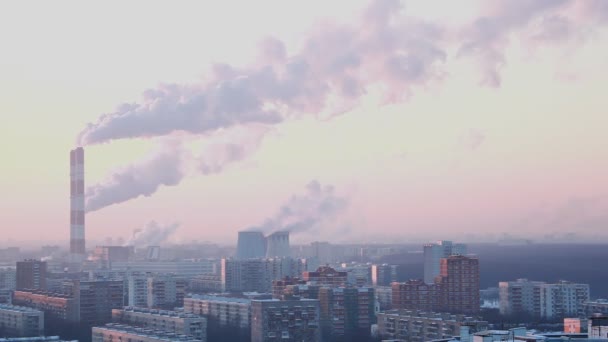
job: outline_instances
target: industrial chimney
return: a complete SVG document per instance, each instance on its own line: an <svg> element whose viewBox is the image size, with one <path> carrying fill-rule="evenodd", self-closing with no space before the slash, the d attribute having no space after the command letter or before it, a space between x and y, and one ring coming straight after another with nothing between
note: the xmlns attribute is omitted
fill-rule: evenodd
<svg viewBox="0 0 608 342"><path fill-rule="evenodd" d="M70 241L70 263L76 264L80 264L86 259L85 246L85 208L84 185L84 151L82 146L70 151Z"/></svg>

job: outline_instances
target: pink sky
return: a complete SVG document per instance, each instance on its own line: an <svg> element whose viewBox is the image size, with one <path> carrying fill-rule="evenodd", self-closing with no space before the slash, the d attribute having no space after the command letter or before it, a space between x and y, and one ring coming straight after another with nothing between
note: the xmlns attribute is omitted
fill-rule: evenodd
<svg viewBox="0 0 608 342"><path fill-rule="evenodd" d="M148 182L165 167L182 175L175 186L161 186L154 193L102 208L87 214L87 238L128 237L135 230L154 220L165 224L180 223L171 241L215 241L235 244L237 231L266 222L293 196L304 196L311 180L334 187L334 194L348 203L347 207L320 218L310 230L294 235L292 240L302 242L321 239L336 241L418 242L438 238L475 241L495 241L505 235L549 241L577 240L608 242L608 147L605 93L608 9L602 1L557 2L527 1L408 2L399 9L392 1L371 1L372 11L359 15L370 3L363 1L336 2L331 8L322 2L289 3L274 0L253 4L235 1L224 4L137 2L85 6L77 2L40 3L35 11L27 4L3 5L0 14L0 40L3 46L0 58L0 144L3 156L0 199L3 240L50 240L67 242L69 231L69 151L85 129L87 185L107 189L107 177L129 166ZM261 103L260 109L278 115L271 121L266 114L252 120L252 102L214 99L217 110L203 115L223 124L194 129L192 124L171 129L169 122L182 113L163 108L160 96L184 103L202 93L209 105L212 91L223 84L240 84L244 75L256 81L247 87ZM105 131L88 123L96 123L102 113L118 113L121 102L149 106L128 130L120 122ZM156 158L159 144L172 156L179 154L179 165L147 164L141 160ZM289 76L291 62L305 60L317 78ZM268 64L282 82L279 87L255 77ZM211 66L218 62L233 65L234 75L210 74ZM158 114L160 126L151 125L150 112ZM297 96L285 95L290 85ZM224 124L227 116L239 124ZM161 84L178 84L170 90Z"/></svg>

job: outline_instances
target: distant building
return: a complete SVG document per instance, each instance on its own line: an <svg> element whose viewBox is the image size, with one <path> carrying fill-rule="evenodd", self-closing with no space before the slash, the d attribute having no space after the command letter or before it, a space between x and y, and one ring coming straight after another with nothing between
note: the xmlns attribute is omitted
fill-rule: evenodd
<svg viewBox="0 0 608 342"><path fill-rule="evenodd" d="M93 256L93 260L97 262L100 267L105 268L111 268L111 264L114 262L127 262L131 260L134 256L134 246L97 246L94 251Z"/></svg>
<svg viewBox="0 0 608 342"><path fill-rule="evenodd" d="M456 255L441 259L441 273L435 280L435 284L428 284L420 280L411 280L404 283L392 283L392 304L394 309L401 309L456 313L474 314L479 312L480 308L479 271L479 262L477 258L468 257L460 255Z"/></svg>
<svg viewBox="0 0 608 342"><path fill-rule="evenodd" d="M0 336L25 337L29 337L42 336L44 333L44 314L42 311L26 307L0 304Z"/></svg>
<svg viewBox="0 0 608 342"><path fill-rule="evenodd" d="M189 291L196 293L211 292L222 292L223 290L221 278L220 274L204 274L191 278L188 285Z"/></svg>
<svg viewBox="0 0 608 342"><path fill-rule="evenodd" d="M289 300L285 301L274 299L266 300L252 300L252 309L251 342L280 342L298 341L317 342L321 341L319 322L320 318L319 301L310 299L294 300Z"/></svg>
<svg viewBox="0 0 608 342"><path fill-rule="evenodd" d="M507 315L527 313L539 318L541 314L541 286L545 282L531 281L524 279L517 279L519 280L506 282L499 282L499 310L502 315Z"/></svg>
<svg viewBox="0 0 608 342"><path fill-rule="evenodd" d="M444 313L434 313L412 310L389 310L391 311L381 312L377 314L378 326L378 334L382 339L397 340L406 342L415 341L429 341L450 338L461 335L461 327L467 327L470 333L486 330L488 327L488 322L461 315L456 315Z"/></svg>
<svg viewBox="0 0 608 342"><path fill-rule="evenodd" d="M279 280L274 280L272 283L272 294L273 298L278 299L282 299L286 294L286 290L288 286L299 285L305 285L307 282L299 278L285 277Z"/></svg>
<svg viewBox="0 0 608 342"><path fill-rule="evenodd" d="M0 290L12 290L16 289L16 269L12 267L3 267L1 268L0 269Z"/></svg>
<svg viewBox="0 0 608 342"><path fill-rule="evenodd" d="M342 263L337 270L341 272L346 272L347 276L347 284L355 286L370 286L372 283L372 265L365 263Z"/></svg>
<svg viewBox="0 0 608 342"><path fill-rule="evenodd" d="M440 275L441 267L440 263L442 258L446 258L453 255L467 255L467 248L465 244L454 244L450 241L438 241L435 243L431 243L423 245L424 261L424 281L428 284L433 284L436 277Z"/></svg>
<svg viewBox="0 0 608 342"><path fill-rule="evenodd" d="M238 233L237 250L236 259L241 259L264 258L266 255L266 239L263 233L259 231L242 231Z"/></svg>
<svg viewBox="0 0 608 342"><path fill-rule="evenodd" d="M319 285L336 286L345 286L347 283L347 272L339 272L332 268L328 266L321 266L315 271L309 271L303 272L302 278L304 281Z"/></svg>
<svg viewBox="0 0 608 342"><path fill-rule="evenodd" d="M133 307L125 307L125 308L112 310L112 322L162 331L169 333L173 333L181 335L191 336L202 341L206 341L206 329L207 325L204 317L190 313Z"/></svg>
<svg viewBox="0 0 608 342"><path fill-rule="evenodd" d="M208 321L221 327L231 327L237 329L249 329L251 316L251 299L218 296L204 295L193 295L184 299L184 311L186 312L205 317Z"/></svg>
<svg viewBox="0 0 608 342"><path fill-rule="evenodd" d="M123 305L123 281L85 281L75 280L73 281L66 281L64 285L64 293L56 293L39 290L18 290L13 293L13 303L17 305L33 308L44 311L46 316L72 322L78 322L90 326L98 324L103 324L111 321L111 310L115 308L121 308Z"/></svg>
<svg viewBox="0 0 608 342"><path fill-rule="evenodd" d="M20 290L25 289L37 289L42 290L46 289L46 283L47 263L42 261L30 259L23 261L16 262L16 289Z"/></svg>
<svg viewBox="0 0 608 342"><path fill-rule="evenodd" d="M126 280L128 293L128 305L132 306L154 308L173 308L178 306L182 306L186 290L187 282L185 278L179 277L169 274L147 274L135 273L128 276Z"/></svg>
<svg viewBox="0 0 608 342"><path fill-rule="evenodd" d="M515 281L499 283L499 297L500 313L506 315L527 313L535 317L552 318L579 317L584 317L587 313L588 308L585 304L589 301L590 293L588 284L579 284L563 281L552 284L524 279L519 279Z"/></svg>
<svg viewBox="0 0 608 342"><path fill-rule="evenodd" d="M416 279L401 283L396 282L392 283L392 309L429 311L427 312L437 311L441 311L441 289L439 285L435 284L426 284L424 281Z"/></svg>
<svg viewBox="0 0 608 342"><path fill-rule="evenodd" d="M328 242L320 242L316 241L311 243L310 246L311 251L310 256L316 260L319 265L329 264L336 261L335 254L333 250L332 251L333 246Z"/></svg>
<svg viewBox="0 0 608 342"><path fill-rule="evenodd" d="M608 340L608 316L602 315L594 315L589 318L588 325L588 337L598 339L604 339Z"/></svg>
<svg viewBox="0 0 608 342"><path fill-rule="evenodd" d="M41 290L14 290L12 301L14 305L23 306L43 311L46 317L54 318L72 322L78 322L80 317L79 306L78 302L73 295L53 293L51 293Z"/></svg>
<svg viewBox="0 0 608 342"><path fill-rule="evenodd" d="M250 292L254 291L261 292L271 292L272 280L279 280L285 277L299 277L307 268L306 264L302 259L282 258L267 258L265 259L248 259L244 260L228 259L222 259L221 264L220 278L222 285L222 292Z"/></svg>
<svg viewBox="0 0 608 342"><path fill-rule="evenodd" d="M391 286L374 286L375 291L376 301L378 304L380 312L381 311L391 310L393 306L392 301L392 295L393 291Z"/></svg>
<svg viewBox="0 0 608 342"><path fill-rule="evenodd" d="M594 314L608 315L608 299L597 299L599 300L592 301L588 301L583 304L584 310L587 316L590 316Z"/></svg>
<svg viewBox="0 0 608 342"><path fill-rule="evenodd" d="M103 326L92 328L92 342L124 341L139 342L201 342L201 340L178 334L155 330L136 327L114 323L110 323Z"/></svg>
<svg viewBox="0 0 608 342"><path fill-rule="evenodd" d="M289 237L289 231L278 231L273 233L266 237L266 258L273 258L280 257L278 258L286 257L290 257L291 253Z"/></svg>
<svg viewBox="0 0 608 342"><path fill-rule="evenodd" d="M480 288L479 259L460 255L454 255L441 259L441 271L440 276L435 280L440 286L441 297L440 304L444 312L474 314L480 312Z"/></svg>
<svg viewBox="0 0 608 342"><path fill-rule="evenodd" d="M182 277L192 277L204 274L213 274L219 272L219 260L215 259L202 259L204 260L182 261L139 261L119 262L117 261L112 263L112 270L119 271L125 271L145 273L172 274Z"/></svg>
<svg viewBox="0 0 608 342"><path fill-rule="evenodd" d="M590 289L588 284L580 284L564 281L560 281L553 284L545 284L541 285L541 317L552 318L563 318L568 316L581 317L585 316L585 309L584 304L590 299Z"/></svg>
<svg viewBox="0 0 608 342"><path fill-rule="evenodd" d="M375 311L374 288L357 287L329 287L323 286L318 289L318 298L320 303L321 311L321 329L323 340L351 340L355 337L365 337L370 335L370 327L375 321Z"/></svg>
<svg viewBox="0 0 608 342"><path fill-rule="evenodd" d="M389 286L392 282L396 281L396 265L380 264L373 264L371 267L371 280L373 286Z"/></svg>

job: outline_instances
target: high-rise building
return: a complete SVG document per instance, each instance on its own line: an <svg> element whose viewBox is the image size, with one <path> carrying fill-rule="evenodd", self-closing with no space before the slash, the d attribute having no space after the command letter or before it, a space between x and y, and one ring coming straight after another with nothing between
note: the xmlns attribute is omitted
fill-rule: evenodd
<svg viewBox="0 0 608 342"><path fill-rule="evenodd" d="M97 262L99 268L111 268L112 262L128 262L133 258L134 254L134 246L97 246L94 251L93 256L93 261Z"/></svg>
<svg viewBox="0 0 608 342"><path fill-rule="evenodd" d="M133 307L125 307L125 308L112 310L112 321L115 323L130 325L147 329L152 329L181 335L190 336L202 341L207 341L207 336L206 331L207 323L205 318L200 316L189 313Z"/></svg>
<svg viewBox="0 0 608 342"><path fill-rule="evenodd" d="M289 231L277 231L267 236L266 241L266 257L270 258L279 257L290 257L291 255L290 245L289 238Z"/></svg>
<svg viewBox="0 0 608 342"><path fill-rule="evenodd" d="M455 313L464 313L471 314L478 313L480 309L480 289L479 266L479 259L460 255L455 255L441 259L441 273L436 282L441 286L441 306L446 312Z"/></svg>
<svg viewBox="0 0 608 342"><path fill-rule="evenodd" d="M427 284L420 279L416 279L401 283L395 282L391 284L392 290L392 309L415 310L425 311L430 312L440 310L441 288L438 284Z"/></svg>
<svg viewBox="0 0 608 342"><path fill-rule="evenodd" d="M262 232L258 231L242 231L238 233L237 251L236 258L239 259L262 258L266 256L266 240Z"/></svg>
<svg viewBox="0 0 608 342"><path fill-rule="evenodd" d="M107 323L111 321L111 315L112 309L124 307L124 284L123 280L77 280L68 280L63 283L62 292L70 294L76 300L78 310L79 322L85 325L90 326Z"/></svg>
<svg viewBox="0 0 608 342"><path fill-rule="evenodd" d="M173 308L182 305L186 290L187 282L186 278L179 277L169 274L157 274L147 273L149 274L136 273L127 276L126 281L128 296L128 305L132 306L154 308Z"/></svg>
<svg viewBox="0 0 608 342"><path fill-rule="evenodd" d="M396 265L380 264L373 264L371 267L371 280L373 286L389 286L392 282L396 281Z"/></svg>
<svg viewBox="0 0 608 342"><path fill-rule="evenodd" d="M25 289L38 289L42 290L46 289L46 283L47 263L43 261L30 259L31 260L20 261L16 263L16 288L20 290Z"/></svg>
<svg viewBox="0 0 608 342"><path fill-rule="evenodd" d="M571 316L578 317L585 317L585 308L584 304L590 299L590 289L588 284L579 284L566 281L561 281L551 284L545 284L541 285L541 317L548 318L562 318Z"/></svg>
<svg viewBox="0 0 608 342"><path fill-rule="evenodd" d="M0 304L0 336L27 337L42 336L44 333L44 314L42 311L26 307Z"/></svg>
<svg viewBox="0 0 608 342"><path fill-rule="evenodd" d="M520 315L524 313L530 314L536 317L540 317L541 313L541 286L545 282L531 281L524 279L519 279L515 281L499 282L499 310L502 315Z"/></svg>
<svg viewBox="0 0 608 342"><path fill-rule="evenodd" d="M361 287L331 287L323 286L318 289L318 297L320 304L321 319L320 322L323 340L331 341L336 340L343 340L348 341L352 340L356 337L362 338L369 337L371 324L375 323L375 294L373 288Z"/></svg>
<svg viewBox="0 0 608 342"><path fill-rule="evenodd" d="M251 339L252 342L289 342L304 341L317 342L321 341L319 325L320 316L319 301L314 299L288 300L267 299L267 300L252 300Z"/></svg>
<svg viewBox="0 0 608 342"><path fill-rule="evenodd" d="M70 151L70 260L71 264L76 265L83 262L86 258L85 243L85 197L84 160L84 150L82 146Z"/></svg>
<svg viewBox="0 0 608 342"><path fill-rule="evenodd" d="M435 284L428 284L420 280L413 280L403 283L392 283L392 304L394 309L422 310L426 311L473 314L479 312L480 308L479 277L479 264L477 258L456 255L441 259L441 273L435 280Z"/></svg>
<svg viewBox="0 0 608 342"><path fill-rule="evenodd" d="M526 313L535 317L550 318L583 317L588 314L586 305L590 297L589 284L579 284L563 281L551 284L537 281L530 281L526 279L519 279L515 281L499 283L499 303L500 313L504 315L520 314Z"/></svg>
<svg viewBox="0 0 608 342"><path fill-rule="evenodd" d="M454 255L467 255L467 248L465 244L454 244L450 241L442 241L444 240L423 245L424 259L424 281L428 284L433 284L436 277L440 275L440 267L441 259Z"/></svg>

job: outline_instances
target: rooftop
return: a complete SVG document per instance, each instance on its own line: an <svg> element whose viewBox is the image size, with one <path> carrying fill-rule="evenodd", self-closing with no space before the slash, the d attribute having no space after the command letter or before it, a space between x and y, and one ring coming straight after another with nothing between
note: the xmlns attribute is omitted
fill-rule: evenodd
<svg viewBox="0 0 608 342"><path fill-rule="evenodd" d="M38 314L42 313L42 311L27 307L10 305L8 304L0 304L0 310L9 311L19 312L28 313L34 313Z"/></svg>
<svg viewBox="0 0 608 342"><path fill-rule="evenodd" d="M172 333L151 329L142 328L121 324L113 323L109 323L104 326L100 327L94 327L93 330L117 331L143 337L149 337L156 338L160 341L175 342L201 342L201 340L194 338L190 336Z"/></svg>

